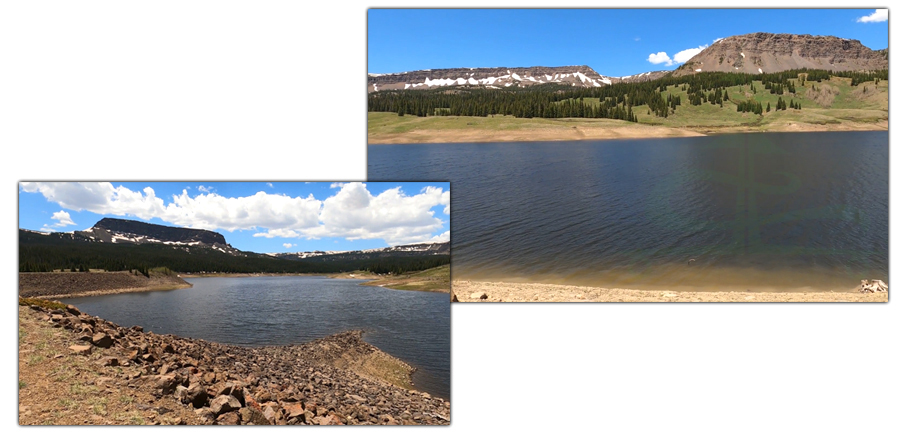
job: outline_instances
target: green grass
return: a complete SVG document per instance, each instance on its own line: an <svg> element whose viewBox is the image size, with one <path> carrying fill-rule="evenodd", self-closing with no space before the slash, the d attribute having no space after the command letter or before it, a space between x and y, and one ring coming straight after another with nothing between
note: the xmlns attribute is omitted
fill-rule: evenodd
<svg viewBox="0 0 900 447"><path fill-rule="evenodd" d="M26 382L19 380L18 383L18 389L22 389L26 387Z"/></svg>
<svg viewBox="0 0 900 447"><path fill-rule="evenodd" d="M801 109L774 110L779 97L765 89L761 81L752 82L757 92L753 95L746 86L727 87L729 98L721 108L718 104L705 103L698 106L690 106L686 92L681 90L680 86L671 86L663 93L681 97L681 105L665 119L648 113L648 105L637 106L632 109L640 124L679 128L688 128L765 130L769 128L781 128L791 123L814 124L873 123L888 120L888 81L880 81L877 87L873 81L851 87L849 78L834 77L830 80L819 82L807 82L802 87L798 79L793 80L796 90L795 94L786 93L780 96L788 103L792 101L800 103ZM422 130L457 131L473 130L508 131L580 127L621 127L635 124L620 120L571 118L557 119L534 118L525 119L508 116L478 117L419 117L407 115L402 117L386 112L369 112L368 117L368 132L370 137L398 135ZM770 103L772 110L762 116L752 113L737 113L735 103L752 98L764 106ZM823 106L807 96L807 92L814 84L818 89L831 88L837 93L831 103ZM599 103L599 98L584 98L587 104ZM866 94L861 93L865 86Z"/></svg>

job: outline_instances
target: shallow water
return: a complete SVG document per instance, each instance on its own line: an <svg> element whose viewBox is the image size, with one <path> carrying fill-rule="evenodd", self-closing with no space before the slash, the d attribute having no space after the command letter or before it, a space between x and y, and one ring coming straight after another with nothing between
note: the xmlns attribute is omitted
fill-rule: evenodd
<svg viewBox="0 0 900 447"><path fill-rule="evenodd" d="M368 178L372 181L402 178L411 180L438 179L451 181L453 189L452 247L453 279L524 281L629 288L691 290L849 290L863 278L888 278L888 132L739 133L707 137L606 141L380 145L368 146Z"/></svg>
<svg viewBox="0 0 900 447"><path fill-rule="evenodd" d="M154 333L169 334L241 346L256 346L298 344L344 331L359 329L364 331L364 340L418 368L412 377L416 388L444 398L450 398L450 301L446 293L400 291L378 287L360 286L357 280L289 276L284 277L186 278L194 287L171 291L136 293L78 298L65 300L85 312L125 326L139 325Z"/></svg>

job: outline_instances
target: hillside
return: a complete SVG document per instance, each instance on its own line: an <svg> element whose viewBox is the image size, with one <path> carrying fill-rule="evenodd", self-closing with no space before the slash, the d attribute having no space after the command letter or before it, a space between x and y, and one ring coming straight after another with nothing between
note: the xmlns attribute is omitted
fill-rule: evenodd
<svg viewBox="0 0 900 447"><path fill-rule="evenodd" d="M888 68L886 54L880 54L862 45L859 41L830 36L821 36L763 33L753 33L724 38L714 43L690 59L674 71L673 75L678 76L713 71L735 73L773 73L796 69L816 69L842 71L882 70Z"/></svg>

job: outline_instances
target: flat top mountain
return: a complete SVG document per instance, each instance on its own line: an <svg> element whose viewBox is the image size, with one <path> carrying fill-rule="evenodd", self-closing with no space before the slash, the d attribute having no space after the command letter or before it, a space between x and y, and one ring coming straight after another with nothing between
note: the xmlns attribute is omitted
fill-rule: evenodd
<svg viewBox="0 0 900 447"><path fill-rule="evenodd" d="M103 218L91 228L80 233L89 238L106 242L117 242L121 239L123 242L144 243L150 242L190 244L223 245L228 245L223 235L216 232L200 229L194 229L166 226L131 220L110 218Z"/></svg>
<svg viewBox="0 0 900 447"><path fill-rule="evenodd" d="M672 73L677 76L706 71L744 73L771 73L802 68L844 71L888 69L887 52L878 52L862 45L859 41L830 36L760 33L753 33L728 37L715 42L690 59Z"/></svg>

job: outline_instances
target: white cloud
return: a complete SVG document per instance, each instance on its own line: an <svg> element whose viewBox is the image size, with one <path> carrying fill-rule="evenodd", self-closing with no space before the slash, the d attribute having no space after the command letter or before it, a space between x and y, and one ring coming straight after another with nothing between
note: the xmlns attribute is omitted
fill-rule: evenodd
<svg viewBox="0 0 900 447"><path fill-rule="evenodd" d="M69 213L65 211L61 210L62 211L55 212L51 217L51 219L59 221L55 224L52 225L55 227L62 227L70 225L75 225L71 218Z"/></svg>
<svg viewBox="0 0 900 447"><path fill-rule="evenodd" d="M273 184L270 182L268 182L267 185L268 187L273 188L274 188Z"/></svg>
<svg viewBox="0 0 900 447"><path fill-rule="evenodd" d="M681 64L689 60L689 59L708 47L708 45L700 45L699 47L686 49L679 52L670 58L666 52L659 52L654 54L650 54L647 61L653 64L665 63L666 66L670 66L674 64Z"/></svg>
<svg viewBox="0 0 900 447"><path fill-rule="evenodd" d="M876 9L872 14L858 18L856 21L858 22L867 23L883 22L888 20L888 9Z"/></svg>
<svg viewBox="0 0 900 447"><path fill-rule="evenodd" d="M635 36L634 41L640 41L641 39L640 37L636 37Z"/></svg>
<svg viewBox="0 0 900 447"><path fill-rule="evenodd" d="M715 43L719 41L725 39L721 37L719 38L714 39L713 43Z"/></svg>
<svg viewBox="0 0 900 447"><path fill-rule="evenodd" d="M123 216L135 216L142 219L157 217L164 212L163 200L156 197L154 191L148 187L144 189L143 193L132 191L122 186L113 187L111 183L65 182L52 182L44 183L22 182L19 187L26 192L39 192L50 201L58 204L64 208L76 211L86 210L100 214L109 214Z"/></svg>
<svg viewBox="0 0 900 447"><path fill-rule="evenodd" d="M666 52L658 52L660 53L650 54L647 60L648 61L653 64L659 64L664 62L668 65L671 65L671 60L668 56Z"/></svg>
<svg viewBox="0 0 900 447"><path fill-rule="evenodd" d="M294 246L295 246L295 244L289 243L283 243L285 244L281 244L286 248L290 248Z"/></svg>
<svg viewBox="0 0 900 447"><path fill-rule="evenodd" d="M435 236L430 239L430 242L446 242L450 241L450 231L448 230L441 234Z"/></svg>
<svg viewBox="0 0 900 447"><path fill-rule="evenodd" d="M206 193L212 192L213 188L212 187L208 187L201 185L196 188L201 192Z"/></svg>
<svg viewBox="0 0 900 447"><path fill-rule="evenodd" d="M687 61L691 58L699 53L704 49L708 47L708 45L701 45L700 47L683 50L675 54L672 59L676 63L681 64Z"/></svg>
<svg viewBox="0 0 900 447"><path fill-rule="evenodd" d="M423 189L416 195L407 195L397 187L372 196L364 182L331 184L338 191L323 201L312 197L293 197L261 191L247 197L224 197L212 192L210 187L197 187L208 192L190 198L186 188L180 195L173 195L167 205L149 186L138 193L123 186L115 187L109 183L21 183L20 188L27 192L37 192L66 209L118 216L134 216L146 220L156 217L167 223L178 226L219 231L251 230L258 231L252 236L270 238L300 238L315 239L325 237L356 239L383 239L391 245L429 241L445 222L434 215L433 207L444 205L444 213L449 214L450 197L448 191L432 186ZM60 223L54 226L74 225L67 212L61 211L52 217Z"/></svg>

